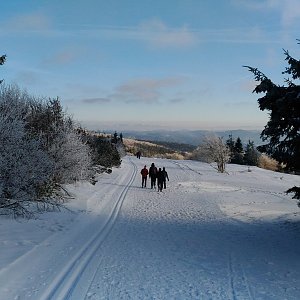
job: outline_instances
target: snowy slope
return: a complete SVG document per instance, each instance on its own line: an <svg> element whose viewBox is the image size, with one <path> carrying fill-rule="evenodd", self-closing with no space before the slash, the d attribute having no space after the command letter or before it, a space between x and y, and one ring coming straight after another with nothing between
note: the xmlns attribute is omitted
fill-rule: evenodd
<svg viewBox="0 0 300 300"><path fill-rule="evenodd" d="M35 221L0 219L0 299L197 299L300 299L300 212L294 201L283 193L286 189L299 183L299 176L271 172L253 167L249 173L246 166L228 165L229 174L219 174L210 165L198 162L126 157L121 167L113 170L113 174L102 174L95 186L83 182L68 188L76 198L67 205L72 210L41 214ZM140 170L145 164L149 167L153 161L158 167L166 167L170 178L167 189L160 193L154 190L141 188Z"/></svg>

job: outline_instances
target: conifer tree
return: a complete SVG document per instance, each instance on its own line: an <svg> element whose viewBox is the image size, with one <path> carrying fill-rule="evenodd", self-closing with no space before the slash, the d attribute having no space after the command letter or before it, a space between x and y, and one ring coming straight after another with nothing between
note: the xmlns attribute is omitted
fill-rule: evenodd
<svg viewBox="0 0 300 300"><path fill-rule="evenodd" d="M243 156L243 145L241 140L240 137L238 137L234 144L233 148L232 159L231 158L231 163L238 164L242 164L244 163Z"/></svg>
<svg viewBox="0 0 300 300"><path fill-rule="evenodd" d="M234 145L234 151L237 153L243 153L243 147L240 137L238 137Z"/></svg>
<svg viewBox="0 0 300 300"><path fill-rule="evenodd" d="M259 107L262 111L269 111L269 120L261 134L262 140L268 143L257 148L262 152L264 152L270 155L285 166L284 170L300 173L300 85L294 81L300 79L300 61L291 57L288 51L284 50L285 59L289 65L282 74L289 74L292 78L285 79L286 86L282 86L274 83L263 73L256 68L246 66L254 75L255 80L260 83L255 88L253 92L258 93L265 93L264 96L258 99ZM300 199L300 187L294 187L286 192L294 192L294 198Z"/></svg>
<svg viewBox="0 0 300 300"><path fill-rule="evenodd" d="M233 139L232 134L230 134L228 140L227 138L226 144L229 149L231 153L231 155L234 151L234 145L235 143Z"/></svg>
<svg viewBox="0 0 300 300"><path fill-rule="evenodd" d="M244 156L244 162L246 165L253 166L257 166L258 164L258 160L260 155L256 148L254 144L254 142L249 140L246 146L246 148Z"/></svg>

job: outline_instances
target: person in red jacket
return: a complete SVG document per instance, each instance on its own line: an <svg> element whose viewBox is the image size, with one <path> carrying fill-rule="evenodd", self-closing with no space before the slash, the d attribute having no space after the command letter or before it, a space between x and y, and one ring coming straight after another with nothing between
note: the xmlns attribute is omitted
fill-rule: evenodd
<svg viewBox="0 0 300 300"><path fill-rule="evenodd" d="M145 187L146 187L148 173L149 173L147 169L146 164L142 170L141 169L142 181L142 188Z"/></svg>

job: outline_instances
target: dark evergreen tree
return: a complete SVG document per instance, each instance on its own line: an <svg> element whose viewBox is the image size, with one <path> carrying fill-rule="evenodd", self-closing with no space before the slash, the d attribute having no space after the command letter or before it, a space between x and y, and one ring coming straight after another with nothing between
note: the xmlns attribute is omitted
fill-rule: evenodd
<svg viewBox="0 0 300 300"><path fill-rule="evenodd" d="M264 74L256 68L246 66L254 75L255 80L259 82L253 92L258 93L265 93L264 96L258 99L259 107L262 111L269 110L269 120L261 134L262 140L268 143L257 148L262 152L265 152L277 160L285 165L285 170L300 173L300 118L300 85L295 83L295 80L300 78L300 61L291 57L288 52L284 50L285 58L288 64L283 74L291 75L292 79L285 79L286 86L281 86L274 83ZM300 187L295 187L287 191L295 193L294 198L300 199Z"/></svg>
<svg viewBox="0 0 300 300"><path fill-rule="evenodd" d="M260 154L256 148L254 144L254 142L249 140L247 146L246 144L246 148L244 156L244 163L247 165L253 166L257 166L258 165L258 161Z"/></svg>
<svg viewBox="0 0 300 300"><path fill-rule="evenodd" d="M234 145L235 143L233 139L232 134L230 134L228 140L227 138L226 144L229 150L230 150L231 156L233 156L234 150Z"/></svg>
<svg viewBox="0 0 300 300"><path fill-rule="evenodd" d="M244 163L243 154L244 150L243 149L243 145L241 140L240 137L238 137L234 144L233 148L233 152L232 156L231 163L238 164L242 164Z"/></svg>
<svg viewBox="0 0 300 300"><path fill-rule="evenodd" d="M234 151L238 153L243 153L243 145L241 140L240 137L238 137L234 145Z"/></svg>

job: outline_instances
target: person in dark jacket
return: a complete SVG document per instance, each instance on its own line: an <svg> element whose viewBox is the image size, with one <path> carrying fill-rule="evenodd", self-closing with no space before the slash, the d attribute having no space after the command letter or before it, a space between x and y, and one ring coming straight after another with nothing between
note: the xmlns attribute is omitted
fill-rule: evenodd
<svg viewBox="0 0 300 300"><path fill-rule="evenodd" d="M151 189L156 187L156 182L157 168L156 168L154 163L152 163L149 169L149 177L151 180Z"/></svg>
<svg viewBox="0 0 300 300"><path fill-rule="evenodd" d="M157 173L157 181L158 191L162 191L163 187L164 174L163 173L161 169L160 167Z"/></svg>
<svg viewBox="0 0 300 300"><path fill-rule="evenodd" d="M164 166L162 170L163 176L163 188L166 189L166 178L169 182L169 179L167 171L166 172L165 168Z"/></svg>
<svg viewBox="0 0 300 300"><path fill-rule="evenodd" d="M147 180L148 172L149 174L147 167L146 168L146 164L142 170L141 169L142 181L142 188L145 187L146 189Z"/></svg>

